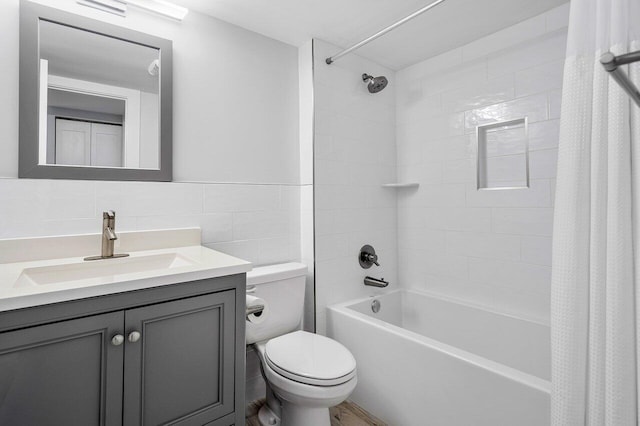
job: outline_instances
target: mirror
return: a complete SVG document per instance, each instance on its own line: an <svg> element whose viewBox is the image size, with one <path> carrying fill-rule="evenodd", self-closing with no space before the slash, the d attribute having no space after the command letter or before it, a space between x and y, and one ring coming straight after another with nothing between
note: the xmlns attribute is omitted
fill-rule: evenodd
<svg viewBox="0 0 640 426"><path fill-rule="evenodd" d="M20 177L81 179L136 180L171 181L171 42L151 36L24 1L21 5L20 120Z"/></svg>

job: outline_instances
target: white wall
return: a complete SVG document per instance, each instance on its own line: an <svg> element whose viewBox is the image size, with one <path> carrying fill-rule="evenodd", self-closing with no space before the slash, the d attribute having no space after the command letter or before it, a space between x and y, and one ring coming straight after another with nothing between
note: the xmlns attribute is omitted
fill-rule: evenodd
<svg viewBox="0 0 640 426"><path fill-rule="evenodd" d="M198 225L203 228L203 242L259 264L299 259L299 178L297 49L293 47L192 11L182 24L132 9L131 15L123 18L78 5L72 0L39 2L91 17L171 39L174 43L174 180L203 183L136 183L28 180L17 180L18 124L18 102L19 0L8 0L0 3L0 89L4 95L0 99L0 179L0 198L0 238L100 231L101 210L116 209L119 229L143 229ZM272 225L265 230L264 223Z"/></svg>
<svg viewBox="0 0 640 426"><path fill-rule="evenodd" d="M130 15L124 18L78 5L74 0L37 0L42 3L96 19L173 40L174 65L174 179L180 181L274 183L299 184L297 48L293 47L213 18L191 11L181 24L130 8ZM0 101L0 124L4 141L0 146L0 177L17 177L17 137L19 0L5 0L0 3L0 74L2 97Z"/></svg>
<svg viewBox="0 0 640 426"><path fill-rule="evenodd" d="M340 48L318 40L314 40L315 170L314 188L315 202L316 309L317 332L325 334L325 307L330 304L366 296L377 291L362 284L366 274L391 281L390 289L398 286L397 276L396 223L396 190L380 187L384 183L394 182L396 177L395 116L395 72L352 53L329 66L324 59L338 52ZM365 270L358 265L358 253L363 244L372 244L379 255L380 266ZM371 95L361 77L363 73L386 76L390 83L384 90Z"/></svg>
<svg viewBox="0 0 640 426"><path fill-rule="evenodd" d="M399 192L398 207L399 279L403 286L434 291L522 316L548 321L550 289L551 238L562 76L569 8L567 4L454 50L409 67L397 73L397 152L399 181L418 181L421 185L417 192ZM524 116L529 119L530 167L531 181L529 189L477 191L475 177L475 126Z"/></svg>
<svg viewBox="0 0 640 426"><path fill-rule="evenodd" d="M192 11L179 23L131 9L130 17L123 18L77 5L75 0L37 0L45 4L174 40L174 179L175 183L106 182L16 179L18 172L18 104L19 0L2 0L0 7L0 134L0 238L100 232L102 210L112 209L117 212L117 229L135 230L201 226L203 243L207 246L248 260L257 265L301 260L300 190L305 190L308 206L311 181L300 181L300 169L306 167L300 161L298 114L298 52L296 48ZM248 397L261 396L260 379L248 382ZM254 358L249 358L251 377L257 372Z"/></svg>

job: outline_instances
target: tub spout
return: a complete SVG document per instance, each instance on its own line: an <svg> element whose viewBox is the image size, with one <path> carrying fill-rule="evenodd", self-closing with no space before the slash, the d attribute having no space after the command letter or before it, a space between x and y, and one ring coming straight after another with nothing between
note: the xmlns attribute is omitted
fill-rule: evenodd
<svg viewBox="0 0 640 426"><path fill-rule="evenodd" d="M383 288L388 286L389 282L385 281L384 278L380 279L375 278L368 276L364 278L364 285Z"/></svg>

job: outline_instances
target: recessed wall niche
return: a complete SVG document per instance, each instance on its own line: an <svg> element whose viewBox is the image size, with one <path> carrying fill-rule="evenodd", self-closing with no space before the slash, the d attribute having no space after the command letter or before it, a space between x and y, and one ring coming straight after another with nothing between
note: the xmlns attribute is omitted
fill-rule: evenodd
<svg viewBox="0 0 640 426"><path fill-rule="evenodd" d="M477 127L477 190L529 188L528 130L527 117L512 120L493 123Z"/></svg>

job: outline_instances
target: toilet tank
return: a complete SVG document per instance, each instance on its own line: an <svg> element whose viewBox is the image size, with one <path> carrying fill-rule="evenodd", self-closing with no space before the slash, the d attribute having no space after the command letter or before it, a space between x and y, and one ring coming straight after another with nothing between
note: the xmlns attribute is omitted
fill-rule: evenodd
<svg viewBox="0 0 640 426"><path fill-rule="evenodd" d="M259 324L253 324L246 320L246 343L250 344L276 337L290 332L299 329L303 316L305 285L307 268L305 264L295 263L280 264L254 268L251 272L247 273L247 294L263 299L268 307L268 313L263 322Z"/></svg>

